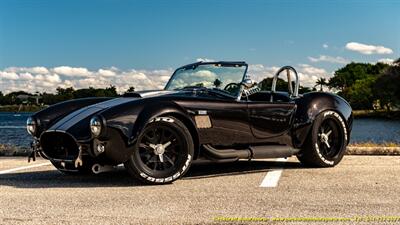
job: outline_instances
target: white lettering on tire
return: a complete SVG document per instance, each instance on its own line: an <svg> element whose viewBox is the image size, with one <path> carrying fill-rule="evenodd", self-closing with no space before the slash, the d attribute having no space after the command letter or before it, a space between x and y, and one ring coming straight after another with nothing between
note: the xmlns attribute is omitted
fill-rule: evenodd
<svg viewBox="0 0 400 225"><path fill-rule="evenodd" d="M157 183L160 183L171 182L171 181L176 179L187 170L192 159L192 157L189 153L187 159L183 166L180 171L179 171L173 175L165 178L157 178L151 177L144 173L140 173L140 176L144 178L149 181Z"/></svg>
<svg viewBox="0 0 400 225"><path fill-rule="evenodd" d="M343 119L342 118L339 114L333 111L328 111L323 114L324 117L331 115L335 117L339 120L344 132L344 136L346 143L347 141L347 131L346 126ZM323 162L329 165L334 165L334 161L326 159L322 154L320 151L318 144L319 143L315 143L315 147L318 155Z"/></svg>
<svg viewBox="0 0 400 225"><path fill-rule="evenodd" d="M340 122L344 132L345 141L347 142L347 131L345 123L341 116L337 113L333 111L328 111L324 113L324 117L329 116L327 115L332 115L337 118Z"/></svg>
<svg viewBox="0 0 400 225"><path fill-rule="evenodd" d="M151 120L150 121L149 123L162 121L167 122L174 123L174 119L173 119L169 117L157 117Z"/></svg>
<svg viewBox="0 0 400 225"><path fill-rule="evenodd" d="M334 165L334 161L328 160L322 155L319 149L319 147L317 143L315 143L315 147L318 155L323 162L329 165Z"/></svg>

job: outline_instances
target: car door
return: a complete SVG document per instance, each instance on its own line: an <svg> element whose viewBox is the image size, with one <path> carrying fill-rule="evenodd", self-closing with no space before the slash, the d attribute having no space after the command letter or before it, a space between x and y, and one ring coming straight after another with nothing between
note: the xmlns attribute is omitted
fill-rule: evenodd
<svg viewBox="0 0 400 225"><path fill-rule="evenodd" d="M281 102L259 101L252 101L248 100L248 107L249 121L251 128L253 134L256 139L268 139L284 135L288 133L290 129L292 122L293 116L296 109L296 106L294 102Z"/></svg>
<svg viewBox="0 0 400 225"><path fill-rule="evenodd" d="M193 118L193 121L196 121L196 117L205 117L209 118L211 123L209 127L201 127L197 124L198 132L201 143L208 144L228 146L238 144L247 144L252 142L253 138L248 118L247 101L237 101L233 99L203 99L197 98L196 101L182 102L178 103L192 113L190 114Z"/></svg>

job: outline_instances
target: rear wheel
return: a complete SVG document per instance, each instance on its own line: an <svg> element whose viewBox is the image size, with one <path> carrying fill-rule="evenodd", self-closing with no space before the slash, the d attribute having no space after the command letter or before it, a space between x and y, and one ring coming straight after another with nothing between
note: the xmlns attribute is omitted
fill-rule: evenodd
<svg viewBox="0 0 400 225"><path fill-rule="evenodd" d="M342 159L345 153L347 142L347 131L345 123L339 114L333 111L327 111L318 115L315 120L310 134L307 139L303 147L301 152L297 157L302 164L313 167L331 167L337 165Z"/></svg>
<svg viewBox="0 0 400 225"><path fill-rule="evenodd" d="M125 163L125 167L131 175L143 182L150 184L157 184L170 183L184 175L191 164L194 150L193 141L189 131L184 124L175 118L171 117L158 117L149 123L144 129L141 135L139 136L135 145L135 149L129 160Z"/></svg>

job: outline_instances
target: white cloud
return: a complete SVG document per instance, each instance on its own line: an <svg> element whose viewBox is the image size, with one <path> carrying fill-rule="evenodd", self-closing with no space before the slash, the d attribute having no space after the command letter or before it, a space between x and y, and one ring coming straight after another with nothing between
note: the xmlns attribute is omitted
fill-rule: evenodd
<svg viewBox="0 0 400 225"><path fill-rule="evenodd" d="M210 71L206 70L201 70L196 72L192 75L195 77L204 78L208 79L215 78L216 76L216 74Z"/></svg>
<svg viewBox="0 0 400 225"><path fill-rule="evenodd" d="M197 58L196 61L199 62L215 62L215 60L206 58Z"/></svg>
<svg viewBox="0 0 400 225"><path fill-rule="evenodd" d="M43 67L32 67L30 68L26 68L26 71L32 73L48 74L49 72L49 70L47 68Z"/></svg>
<svg viewBox="0 0 400 225"><path fill-rule="evenodd" d="M305 73L315 75L322 75L327 74L326 70L321 68L314 67L310 65L306 64L299 64L300 68L299 70L304 72Z"/></svg>
<svg viewBox="0 0 400 225"><path fill-rule="evenodd" d="M107 77L111 77L116 75L116 73L112 70L103 69L99 69L98 72L99 75Z"/></svg>
<svg viewBox="0 0 400 225"><path fill-rule="evenodd" d="M297 70L301 86L309 87L313 87L316 81L319 77L323 77L329 79L333 74L328 72L324 69L316 67L306 64L299 64L295 69ZM249 66L248 73L253 80L259 82L268 77L273 77L280 67L275 66L267 67L261 64L254 64ZM280 78L287 80L285 71L280 75Z"/></svg>
<svg viewBox="0 0 400 225"><path fill-rule="evenodd" d="M53 68L53 71L61 75L70 76L90 76L92 73L86 68L78 67L60 66L61 67L57 67Z"/></svg>
<svg viewBox="0 0 400 225"><path fill-rule="evenodd" d="M25 80L33 80L34 78L31 73L25 72L24 73L20 73L19 75L20 79Z"/></svg>
<svg viewBox="0 0 400 225"><path fill-rule="evenodd" d="M394 59L386 58L381 58L383 59L379 59L378 62L389 64L392 64L394 61Z"/></svg>
<svg viewBox="0 0 400 225"><path fill-rule="evenodd" d="M326 49L329 48L329 45L325 43L321 46Z"/></svg>
<svg viewBox="0 0 400 225"><path fill-rule="evenodd" d="M110 68L102 68L92 71L86 68L77 68L66 66L61 67L36 69L20 67L10 67L0 71L0 90L4 93L21 90L28 90L33 93L37 91L42 92L54 93L57 87L72 87L76 89L92 87L99 88L105 88L114 85L119 93L126 91L130 86L134 86L136 90L158 90L163 89L173 72L173 69L153 70L120 70L114 67ZM300 64L297 69L299 73L301 86L313 86L317 77L328 77L331 75L323 69L304 64ZM249 65L249 74L253 80L258 82L267 77L272 77L280 67L274 66L265 66L261 64ZM201 76L209 76L213 74L198 74Z"/></svg>
<svg viewBox="0 0 400 225"><path fill-rule="evenodd" d="M49 92L54 93L57 87L72 87L76 89L92 87L99 88L104 88L112 85L116 86L118 92L122 93L127 90L130 86L134 86L136 90L155 90L163 89L173 72L173 69L155 70L128 70L122 71L114 67L108 68L103 68L93 71L86 68L76 68L67 66L55 67L57 68L34 67L30 68L22 67L10 67L0 71L0 90L4 93L21 90L28 90L31 92Z"/></svg>
<svg viewBox="0 0 400 225"><path fill-rule="evenodd" d="M338 57L329 56L325 55L320 55L320 56L316 58L312 57L308 57L308 59L312 62L327 62L341 64L347 64L349 61L343 58L338 56Z"/></svg>
<svg viewBox="0 0 400 225"><path fill-rule="evenodd" d="M248 71L247 75L252 79L257 82L259 82L268 77L272 77L275 75L276 71L278 71L280 67L273 66L269 67L267 67L261 64L252 64L248 66Z"/></svg>
<svg viewBox="0 0 400 225"><path fill-rule="evenodd" d="M328 79L331 77L332 77L332 73L327 72L325 69L321 68L314 67L310 65L306 64L301 64L297 65L299 66L298 70L300 81L300 85L307 87L312 87L314 86L317 79L321 77Z"/></svg>
<svg viewBox="0 0 400 225"><path fill-rule="evenodd" d="M16 80L20 77L14 72L0 71L0 79L7 80Z"/></svg>
<svg viewBox="0 0 400 225"><path fill-rule="evenodd" d="M56 83L60 83L61 81L60 76L57 74L54 74L50 75L45 75L45 80L49 82L54 84Z"/></svg>
<svg viewBox="0 0 400 225"><path fill-rule="evenodd" d="M4 71L11 72L19 73L21 72L25 72L35 74L35 73L40 74L48 74L49 72L49 70L45 67L39 66L37 67L10 67L5 69Z"/></svg>
<svg viewBox="0 0 400 225"><path fill-rule="evenodd" d="M392 54L393 52L393 50L389 48L382 46L369 45L355 42L350 42L345 45L346 49L353 51L359 52L359 53L368 55L375 54Z"/></svg>

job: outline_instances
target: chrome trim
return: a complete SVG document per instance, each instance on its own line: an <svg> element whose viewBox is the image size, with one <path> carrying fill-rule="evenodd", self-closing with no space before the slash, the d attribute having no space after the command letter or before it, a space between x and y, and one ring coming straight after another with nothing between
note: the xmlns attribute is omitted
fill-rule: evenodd
<svg viewBox="0 0 400 225"><path fill-rule="evenodd" d="M297 72L293 67L289 66L284 66L278 70L274 76L271 89L271 93L274 93L276 90L276 86L277 80L281 72L285 70L287 71L288 83L288 87L290 95L290 97L298 97L299 87L299 78ZM295 75L296 80L295 83L295 88L294 92L292 86L291 82L290 71L293 71Z"/></svg>

